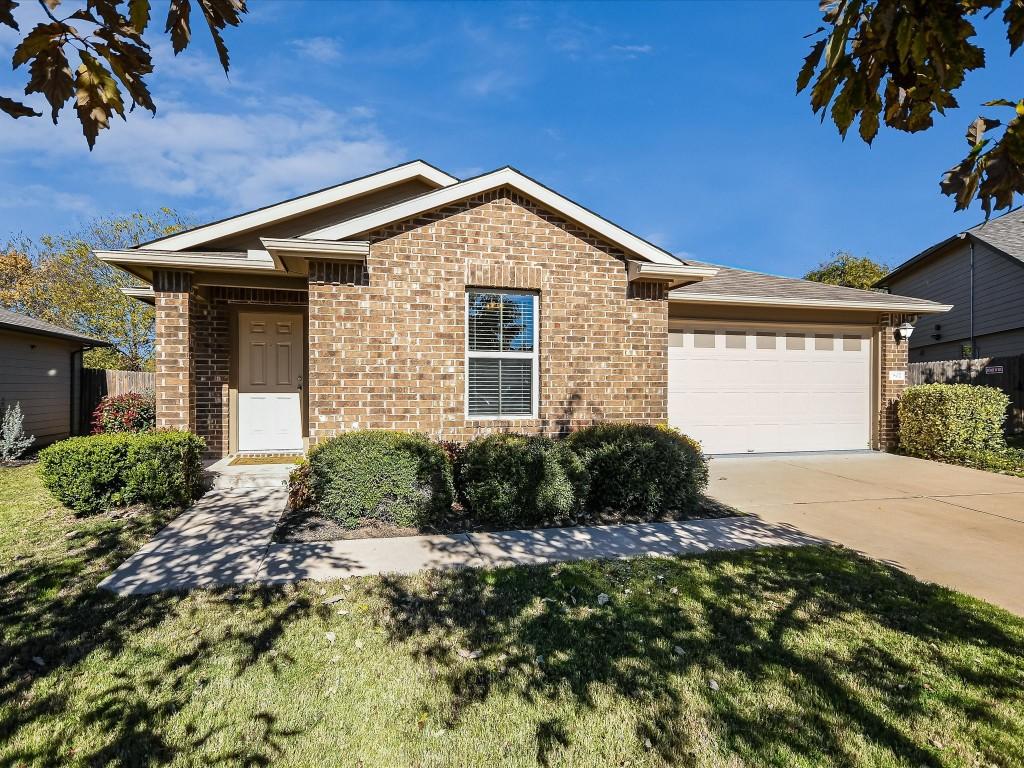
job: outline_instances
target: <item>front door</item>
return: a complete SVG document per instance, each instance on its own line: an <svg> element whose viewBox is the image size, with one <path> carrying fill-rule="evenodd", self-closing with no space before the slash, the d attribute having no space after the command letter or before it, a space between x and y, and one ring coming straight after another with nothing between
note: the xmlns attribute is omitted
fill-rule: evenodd
<svg viewBox="0 0 1024 768"><path fill-rule="evenodd" d="M238 424L238 450L267 452L278 451L299 451L303 450L302 427L302 381L304 350L302 315L279 313L247 313L239 313Z"/></svg>

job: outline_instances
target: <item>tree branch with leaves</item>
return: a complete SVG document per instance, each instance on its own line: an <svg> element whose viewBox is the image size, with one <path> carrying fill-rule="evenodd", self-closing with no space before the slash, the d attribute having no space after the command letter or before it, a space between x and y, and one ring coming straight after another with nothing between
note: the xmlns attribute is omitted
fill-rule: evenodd
<svg viewBox="0 0 1024 768"><path fill-rule="evenodd" d="M1011 57L1024 42L1024 0L826 0L821 3L824 25L808 36L816 39L797 77L797 93L809 88L813 113L830 116L843 138L856 120L861 139L870 145L883 123L896 130L913 133L932 128L935 114L959 106L954 94L962 85L967 73L985 67L985 50L974 42L977 32L972 19L1001 12ZM994 99L983 106L1011 108L1015 113L1006 121L993 117L977 117L967 129L966 138L970 148L968 155L944 174L939 184L942 193L954 198L956 210L966 209L976 198L986 213L1012 206L1014 194L1024 194L1024 100Z"/></svg>
<svg viewBox="0 0 1024 768"><path fill-rule="evenodd" d="M124 271L98 260L93 251L129 248L147 240L181 231L188 225L171 209L162 209L155 214L135 213L128 216L98 219L74 232L41 236L36 242L21 240L0 248L0 306L108 341L113 346L86 351L84 361L87 367L147 370L152 366L154 308L122 293L122 288L140 286L140 282Z"/></svg>
<svg viewBox="0 0 1024 768"><path fill-rule="evenodd" d="M59 112L69 101L73 102L86 139L91 150L101 129L108 128L114 114L126 120L125 94L129 99L128 113L139 106L155 114L156 107L144 78L154 71L150 47L144 37L151 21L151 0L85 0L84 5L67 15L58 15L62 0L37 0L47 19L28 32L12 54L12 68L16 70L27 65L28 78L24 91L26 95L40 93L50 106L52 121L57 124ZM229 71L229 54L221 32L228 26L237 27L247 10L246 0L195 0L211 33L224 73ZM164 30L169 35L175 56L184 50L191 41L191 0L170 0ZM40 117L41 113L19 101L0 94L0 109L13 118ZM20 32L20 26L14 14L20 3L15 0L0 0L0 23ZM73 59L79 62L73 70Z"/></svg>

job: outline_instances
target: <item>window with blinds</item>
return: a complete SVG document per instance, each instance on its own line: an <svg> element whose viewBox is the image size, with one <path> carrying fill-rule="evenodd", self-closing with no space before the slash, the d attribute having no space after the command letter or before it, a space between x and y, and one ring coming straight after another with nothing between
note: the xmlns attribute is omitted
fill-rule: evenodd
<svg viewBox="0 0 1024 768"><path fill-rule="evenodd" d="M536 294L509 291L471 290L467 294L467 415L471 417L530 417L536 415L537 371L537 357Z"/></svg>

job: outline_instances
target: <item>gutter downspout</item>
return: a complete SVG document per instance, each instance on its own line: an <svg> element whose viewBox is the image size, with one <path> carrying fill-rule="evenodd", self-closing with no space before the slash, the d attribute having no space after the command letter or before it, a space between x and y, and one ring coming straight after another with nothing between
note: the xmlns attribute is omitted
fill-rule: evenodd
<svg viewBox="0 0 1024 768"><path fill-rule="evenodd" d="M970 264L969 299L969 327L971 350L971 358L978 358L978 352L976 348L975 331L975 312L974 308L975 298L975 251L973 238L969 238Z"/></svg>

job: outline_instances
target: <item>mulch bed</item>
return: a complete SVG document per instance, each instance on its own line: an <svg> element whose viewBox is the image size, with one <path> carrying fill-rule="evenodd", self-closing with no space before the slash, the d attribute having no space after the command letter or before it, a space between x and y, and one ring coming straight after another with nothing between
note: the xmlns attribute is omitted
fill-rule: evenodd
<svg viewBox="0 0 1024 768"><path fill-rule="evenodd" d="M287 511L280 521L273 538L277 543L299 543L357 539L402 537L435 534L448 534L502 530L473 523L464 519L454 519L434 529L423 529L386 523L365 517L356 528L348 528L329 518L319 515L315 509L299 509ZM742 515L739 511L708 497L702 497L695 508L684 513L646 521L624 520L612 514L579 522L580 526L612 525L625 522L629 523L705 519ZM543 528L555 526L539 526Z"/></svg>

